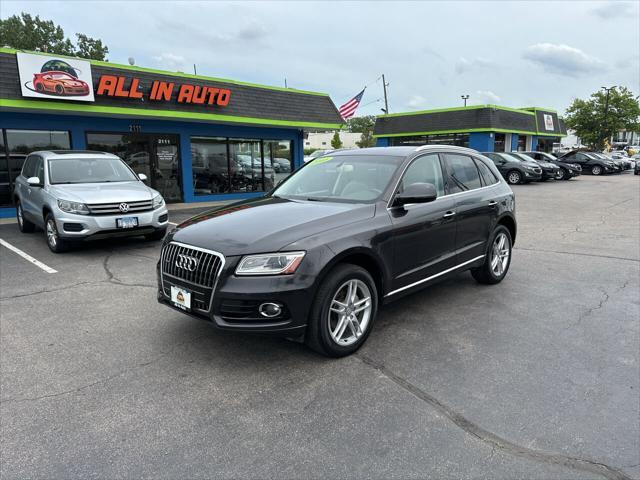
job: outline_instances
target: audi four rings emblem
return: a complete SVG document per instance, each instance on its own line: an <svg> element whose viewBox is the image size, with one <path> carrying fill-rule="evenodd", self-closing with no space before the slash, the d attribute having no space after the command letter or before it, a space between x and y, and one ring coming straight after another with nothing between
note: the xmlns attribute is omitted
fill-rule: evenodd
<svg viewBox="0 0 640 480"><path fill-rule="evenodd" d="M175 264L177 267L191 272L195 271L198 264L198 259L184 254L178 254Z"/></svg>
<svg viewBox="0 0 640 480"><path fill-rule="evenodd" d="M128 212L129 208L129 205L126 203L121 203L119 206L119 210L124 213Z"/></svg>

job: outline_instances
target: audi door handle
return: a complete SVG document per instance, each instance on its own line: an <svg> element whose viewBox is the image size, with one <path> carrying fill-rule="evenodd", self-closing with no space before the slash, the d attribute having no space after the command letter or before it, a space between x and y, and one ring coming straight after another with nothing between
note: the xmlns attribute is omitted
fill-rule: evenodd
<svg viewBox="0 0 640 480"><path fill-rule="evenodd" d="M447 211L443 216L443 218L448 218L452 217L456 215L456 212L451 211Z"/></svg>
<svg viewBox="0 0 640 480"><path fill-rule="evenodd" d="M490 201L488 204L488 206L495 206L497 205L497 201Z"/></svg>

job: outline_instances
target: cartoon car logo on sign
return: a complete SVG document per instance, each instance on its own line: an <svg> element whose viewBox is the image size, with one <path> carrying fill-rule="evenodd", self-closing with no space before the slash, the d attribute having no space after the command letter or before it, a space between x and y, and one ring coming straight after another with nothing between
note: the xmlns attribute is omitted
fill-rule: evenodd
<svg viewBox="0 0 640 480"><path fill-rule="evenodd" d="M87 96L90 92L90 87L86 82L78 78L78 70L62 60L50 60L43 64L40 73L34 73L33 80L25 85L28 89L42 94L62 96Z"/></svg>
<svg viewBox="0 0 640 480"><path fill-rule="evenodd" d="M87 83L72 76L66 72L56 71L37 74L34 73L33 86L37 92L58 95L66 95L83 96L89 94L89 87Z"/></svg>

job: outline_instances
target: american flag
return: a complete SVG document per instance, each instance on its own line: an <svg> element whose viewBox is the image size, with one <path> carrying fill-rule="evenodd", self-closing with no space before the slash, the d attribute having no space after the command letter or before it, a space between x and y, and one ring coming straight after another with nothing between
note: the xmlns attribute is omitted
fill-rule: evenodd
<svg viewBox="0 0 640 480"><path fill-rule="evenodd" d="M346 120L350 118L354 115L357 108L364 94L365 90L364 88L361 92L344 104L339 108L339 112L343 119Z"/></svg>

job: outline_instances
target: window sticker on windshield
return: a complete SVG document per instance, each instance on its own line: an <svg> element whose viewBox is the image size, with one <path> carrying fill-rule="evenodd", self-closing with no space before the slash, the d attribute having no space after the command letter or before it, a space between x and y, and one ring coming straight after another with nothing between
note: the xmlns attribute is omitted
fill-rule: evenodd
<svg viewBox="0 0 640 480"><path fill-rule="evenodd" d="M333 159L333 157L329 156L327 157L320 157L316 159L311 162L311 165L317 165L328 162L329 161Z"/></svg>

